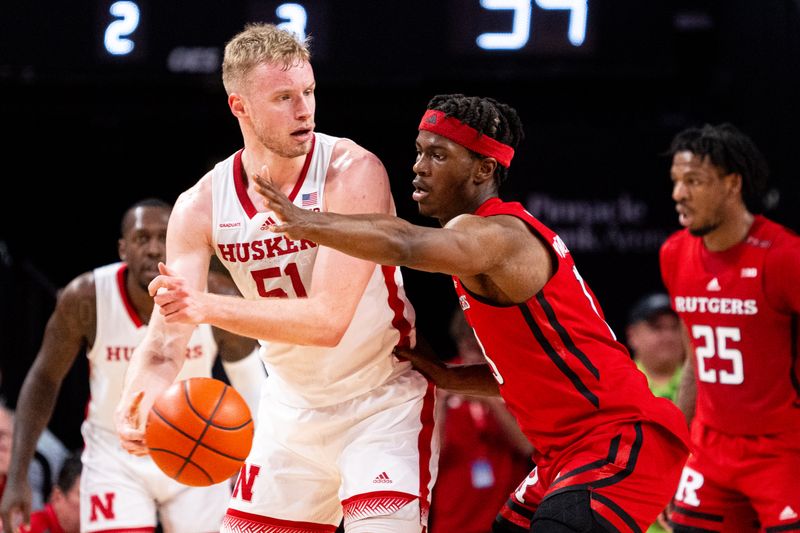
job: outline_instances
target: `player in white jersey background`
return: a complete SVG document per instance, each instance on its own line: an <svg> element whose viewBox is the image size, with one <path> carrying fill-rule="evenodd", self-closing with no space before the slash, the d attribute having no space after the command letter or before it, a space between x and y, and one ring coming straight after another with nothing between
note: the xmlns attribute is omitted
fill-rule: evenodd
<svg viewBox="0 0 800 533"><path fill-rule="evenodd" d="M79 352L86 349L90 370L90 399L82 431L85 443L81 484L81 531L152 531L156 528L157 512L165 532L195 533L217 531L225 510L230 491L227 483L205 488L191 488L177 483L162 473L148 457L134 457L122 450L114 430L113 414L121 392L125 372L134 347L143 339L154 305L147 291L147 284L158 274L157 264L165 259L165 239L171 206L159 200L142 200L128 209L122 220L119 254L123 262L107 265L78 276L60 293L56 307L48 322L41 347L23 386L17 406L12 463L1 507L5 533L11 533L21 518L27 522L31 508L31 497L27 474L38 438L49 420L62 382ZM179 377L210 376L214 358L219 354L231 380L252 403L265 376L263 367L255 354L256 341L203 325L194 329L187 350L187 364ZM209 280L210 289L227 294L238 294L230 280L218 274Z"/></svg>
<svg viewBox="0 0 800 533"><path fill-rule="evenodd" d="M395 212L386 172L378 158L352 141L315 133L315 81L306 44L272 25L251 25L226 44L222 75L230 108L242 131L245 148L222 162L179 198L171 217L167 239L167 264L150 287L160 308L151 321L145 341L135 350L116 418L124 448L136 454L146 453L143 430L144 414L184 362L188 334L194 324L207 323L262 340L262 355L270 376L262 394L254 445L236 484L222 531L334 531L343 516L347 532L420 532L426 522L430 491L434 481L438 448L433 442L433 396L424 377L391 355L395 344L413 344L413 311L405 297L399 270L353 258L308 241L292 241L269 231L270 217L254 188L252 177L265 174L301 208L351 213L390 213ZM211 254L216 254L232 275L246 301L202 293Z"/></svg>

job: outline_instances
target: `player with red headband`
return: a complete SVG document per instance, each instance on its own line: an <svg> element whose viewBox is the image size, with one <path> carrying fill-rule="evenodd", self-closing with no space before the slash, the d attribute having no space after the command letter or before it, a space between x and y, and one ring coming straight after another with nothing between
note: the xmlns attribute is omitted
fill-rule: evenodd
<svg viewBox="0 0 800 533"><path fill-rule="evenodd" d="M495 522L493 532L545 532L644 531L670 501L688 453L686 421L672 402L652 396L646 381L604 320L600 306L578 271L564 242L517 203L503 202L497 195L523 131L515 109L488 98L444 95L433 98L419 125L413 197L421 213L439 219L443 229L416 226L390 215L316 213L293 206L267 179L255 179L267 205L283 223L272 228L294 238L307 239L378 263L452 274L460 305L484 352L488 364L446 368L430 353L399 351L440 386L464 394L501 394L535 449L536 468L513 493Z"/></svg>

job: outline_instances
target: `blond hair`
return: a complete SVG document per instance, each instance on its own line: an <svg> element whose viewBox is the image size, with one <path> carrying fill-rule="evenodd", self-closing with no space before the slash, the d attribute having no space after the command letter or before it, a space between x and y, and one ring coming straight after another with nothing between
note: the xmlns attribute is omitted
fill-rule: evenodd
<svg viewBox="0 0 800 533"><path fill-rule="evenodd" d="M254 68L261 64L277 64L286 69L310 60L309 39L301 41L291 32L279 28L271 24L247 24L244 30L232 38L225 46L222 68L222 80L227 93L230 94Z"/></svg>

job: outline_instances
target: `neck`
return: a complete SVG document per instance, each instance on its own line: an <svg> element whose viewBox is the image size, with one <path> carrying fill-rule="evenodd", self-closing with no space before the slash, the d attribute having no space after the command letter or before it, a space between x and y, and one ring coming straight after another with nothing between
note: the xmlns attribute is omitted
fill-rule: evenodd
<svg viewBox="0 0 800 533"><path fill-rule="evenodd" d="M251 143L245 142L245 148L242 154L242 163L250 185L252 186L252 176L264 173L263 167L266 166L269 178L281 189L295 184L305 161L306 155L291 158L283 157L266 148L260 143Z"/></svg>
<svg viewBox="0 0 800 533"><path fill-rule="evenodd" d="M720 225L711 232L703 237L703 241L706 248L710 251L717 252L726 250L745 240L749 232L754 220L754 216L742 206L733 216L725 217Z"/></svg>
<svg viewBox="0 0 800 533"><path fill-rule="evenodd" d="M142 288L133 278L129 270L125 272L125 286L130 300L139 318L144 324L148 323L153 310L154 304L153 300L148 291Z"/></svg>
<svg viewBox="0 0 800 533"><path fill-rule="evenodd" d="M452 220L452 219L464 214L474 214L477 209L487 201L492 198L498 197L496 190L486 190L488 191L483 191L479 194L465 202L462 208L456 210L453 214L449 215L445 218L439 218L440 225L443 227Z"/></svg>

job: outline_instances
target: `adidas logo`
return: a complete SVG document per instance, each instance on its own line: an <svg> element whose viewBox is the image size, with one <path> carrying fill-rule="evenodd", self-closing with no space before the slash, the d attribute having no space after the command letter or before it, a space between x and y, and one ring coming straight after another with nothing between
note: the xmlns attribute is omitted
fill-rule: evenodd
<svg viewBox="0 0 800 533"><path fill-rule="evenodd" d="M393 482L386 473L387 472L381 472L373 481L373 483L393 483Z"/></svg>
<svg viewBox="0 0 800 533"><path fill-rule="evenodd" d="M274 225L276 224L275 220L272 217L268 216L267 217L263 224L261 225L260 230L263 231L268 231L270 225Z"/></svg>
<svg viewBox="0 0 800 533"><path fill-rule="evenodd" d="M718 278L715 277L707 284L706 289L708 291L720 291L721 287L719 283Z"/></svg>
<svg viewBox="0 0 800 533"><path fill-rule="evenodd" d="M432 124L437 124L437 118L435 114L431 114L426 120L427 123Z"/></svg>
<svg viewBox="0 0 800 533"><path fill-rule="evenodd" d="M782 511L779 516L779 519L782 521L790 520L798 518L798 514L792 509L792 507L787 505Z"/></svg>

